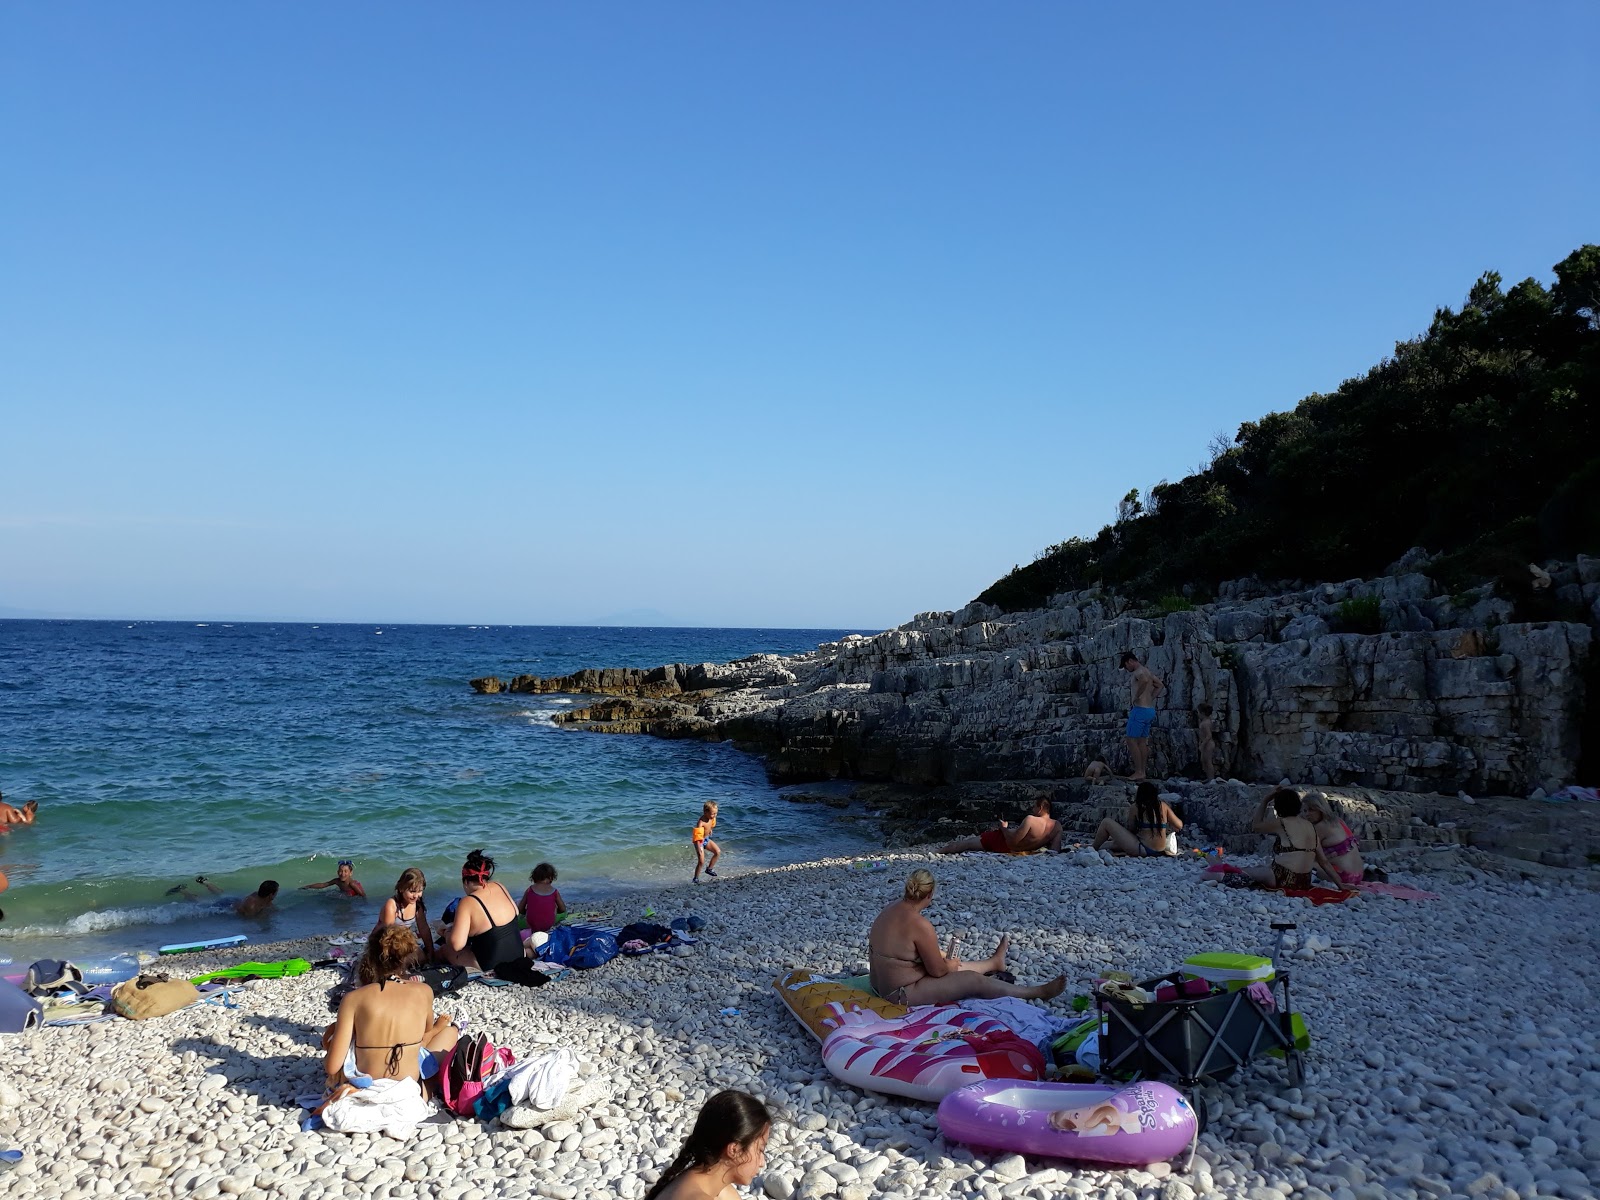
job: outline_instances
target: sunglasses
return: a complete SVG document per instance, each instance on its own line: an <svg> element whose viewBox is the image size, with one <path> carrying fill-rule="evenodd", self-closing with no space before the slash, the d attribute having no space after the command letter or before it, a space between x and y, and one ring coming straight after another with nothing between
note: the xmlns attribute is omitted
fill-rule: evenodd
<svg viewBox="0 0 1600 1200"><path fill-rule="evenodd" d="M342 859L337 862L337 867L342 868L349 867L353 869L353 864L352 860Z"/></svg>

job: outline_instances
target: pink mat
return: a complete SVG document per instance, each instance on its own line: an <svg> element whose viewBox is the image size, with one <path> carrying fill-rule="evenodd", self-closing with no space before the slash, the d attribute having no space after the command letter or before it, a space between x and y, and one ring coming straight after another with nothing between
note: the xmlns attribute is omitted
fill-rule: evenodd
<svg viewBox="0 0 1600 1200"><path fill-rule="evenodd" d="M1377 882L1364 882L1357 885L1360 890L1374 894L1414 901L1435 900L1443 898L1440 894L1425 891L1405 885Z"/></svg>

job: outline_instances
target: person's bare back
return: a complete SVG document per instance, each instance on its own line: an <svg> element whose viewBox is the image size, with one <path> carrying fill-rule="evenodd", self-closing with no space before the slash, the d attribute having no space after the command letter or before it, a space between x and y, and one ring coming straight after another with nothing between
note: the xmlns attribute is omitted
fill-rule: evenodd
<svg viewBox="0 0 1600 1200"><path fill-rule="evenodd" d="M1154 707L1156 692L1163 687L1160 680L1143 664L1139 664L1132 673L1131 686L1131 706L1137 708Z"/></svg>
<svg viewBox="0 0 1600 1200"><path fill-rule="evenodd" d="M1006 838L1013 852L1026 852L1036 850L1048 845L1054 847L1058 845L1061 837L1061 828L1058 822L1047 816L1030 814L1014 827L1006 827Z"/></svg>

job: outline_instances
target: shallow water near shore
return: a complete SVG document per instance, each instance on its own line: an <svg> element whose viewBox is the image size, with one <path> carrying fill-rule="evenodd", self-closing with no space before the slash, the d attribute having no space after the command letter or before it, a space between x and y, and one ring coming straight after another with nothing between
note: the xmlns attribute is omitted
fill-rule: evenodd
<svg viewBox="0 0 1600 1200"><path fill-rule="evenodd" d="M481 845L500 862L499 879L518 896L535 862L552 861L569 905L686 879L693 865L687 836L705 798L721 804L718 832L727 870L872 850L879 841L859 814L788 804L768 783L761 763L727 745L571 733L549 723L571 697L473 694L466 680L484 674L560 675L585 667L731 660L755 652L796 653L843 635L835 630L676 629L0 621L0 785L9 803L40 802L39 822L0 837L0 863L12 885L0 899L0 967L44 956L87 957L242 932L255 942L368 927L402 867L419 865L428 874L430 915L459 893L455 878L465 852ZM277 911L254 922L233 916L230 903L266 878L283 884ZM298 888L332 877L339 857L352 857L369 902ZM193 880L200 873L223 890L219 898ZM188 897L167 892L187 880Z"/></svg>

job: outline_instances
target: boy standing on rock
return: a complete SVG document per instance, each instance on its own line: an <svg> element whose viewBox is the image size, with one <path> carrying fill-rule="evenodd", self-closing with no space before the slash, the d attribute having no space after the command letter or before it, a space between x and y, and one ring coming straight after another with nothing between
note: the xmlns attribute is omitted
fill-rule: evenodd
<svg viewBox="0 0 1600 1200"><path fill-rule="evenodd" d="M1125 730L1125 739L1129 752L1132 768L1129 778L1135 781L1145 780L1149 748L1149 734L1156 714L1154 697L1164 689L1164 685L1131 651L1123 653L1120 666L1132 675L1130 711Z"/></svg>

